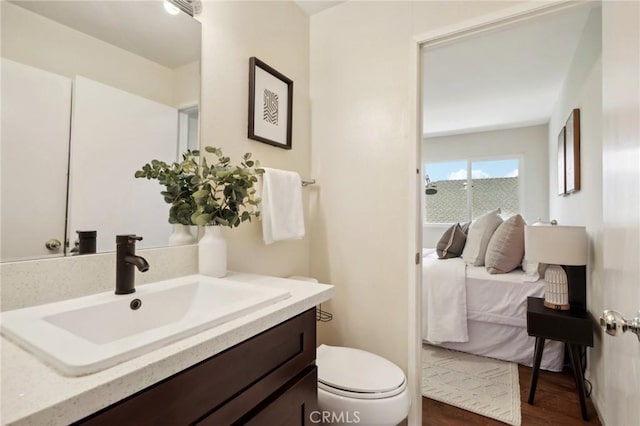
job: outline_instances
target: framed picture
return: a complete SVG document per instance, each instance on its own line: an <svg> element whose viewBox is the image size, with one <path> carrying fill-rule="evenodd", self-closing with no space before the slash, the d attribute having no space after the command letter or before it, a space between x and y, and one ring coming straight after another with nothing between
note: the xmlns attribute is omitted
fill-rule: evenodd
<svg viewBox="0 0 640 426"><path fill-rule="evenodd" d="M292 117L293 81L255 57L250 57L249 87L249 105L248 138L285 149L292 149Z"/></svg>
<svg viewBox="0 0 640 426"><path fill-rule="evenodd" d="M566 193L569 194L580 190L580 109L574 109L568 119L565 126L566 132L566 139L565 158L566 166L565 171L566 179Z"/></svg>
<svg viewBox="0 0 640 426"><path fill-rule="evenodd" d="M565 138L566 132L564 126L558 136L558 188L558 195L566 195L566 155L565 157L566 143Z"/></svg>

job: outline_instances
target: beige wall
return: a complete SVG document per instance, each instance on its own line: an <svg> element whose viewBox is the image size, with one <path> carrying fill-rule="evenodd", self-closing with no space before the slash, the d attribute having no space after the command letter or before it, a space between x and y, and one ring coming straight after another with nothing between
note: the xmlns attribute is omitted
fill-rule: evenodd
<svg viewBox="0 0 640 426"><path fill-rule="evenodd" d="M2 0L2 56L12 60L72 78L77 74L149 99L172 106L179 106L173 99L181 100L193 96L192 84L182 85L174 89L174 71L142 57L78 31L8 2ZM180 72L180 78L186 81L199 82L198 65L187 64ZM178 93L184 88L187 94Z"/></svg>
<svg viewBox="0 0 640 426"><path fill-rule="evenodd" d="M200 103L200 62L196 61L177 68L173 70L172 80L173 96L172 102L174 106L178 108L189 107Z"/></svg>
<svg viewBox="0 0 640 426"><path fill-rule="evenodd" d="M226 155L237 161L244 152L252 152L263 166L296 171L304 178L310 176L309 57L309 19L293 2L206 2L200 17L203 29L202 74L201 144L222 147ZM294 81L293 122L292 150L286 150L247 139L249 59L256 56ZM262 241L261 222L255 221L231 230L225 229L229 250L229 269L280 276L309 275L309 228L305 240L280 242L267 246ZM305 205L309 204L309 194L317 189L309 187L304 189Z"/></svg>
<svg viewBox="0 0 640 426"><path fill-rule="evenodd" d="M599 7L591 12L567 75L559 98L553 110L549 125L548 143L549 149L549 197L550 219L556 219L561 224L593 226L596 230L601 225L602 219L602 99L601 26L601 13ZM559 133L574 108L580 108L581 141L580 145L581 167L581 190L566 196L558 196L557 142Z"/></svg>
<svg viewBox="0 0 640 426"><path fill-rule="evenodd" d="M343 344L372 351L388 358L406 370L408 363L408 269L414 254L408 249L415 236L409 234L409 214L406 210L413 195L408 184L416 175L410 161L415 155L414 129L410 127L410 85L411 41L417 35L511 6L511 2L360 2L351 1L312 16L311 26L312 172L321 187L312 217L311 271L313 275L336 286L336 295L325 307L334 314L334 320L319 328L320 340L332 344Z"/></svg>

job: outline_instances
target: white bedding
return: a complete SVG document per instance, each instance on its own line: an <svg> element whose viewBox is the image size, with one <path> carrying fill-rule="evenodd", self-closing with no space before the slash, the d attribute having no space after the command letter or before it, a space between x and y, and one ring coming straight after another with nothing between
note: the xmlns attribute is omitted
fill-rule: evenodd
<svg viewBox="0 0 640 426"><path fill-rule="evenodd" d="M533 363L533 355L535 339L527 334L526 328L480 321L468 320L469 341L464 343L444 343L440 345L446 348L516 363L531 367ZM562 371L564 362L564 343L558 341L546 340L541 365L541 369L555 372Z"/></svg>
<svg viewBox="0 0 640 426"><path fill-rule="evenodd" d="M492 275L488 273L484 266L474 266L466 265L466 289L462 291L455 291L458 296L466 294L466 317L471 320L484 321L520 327L526 327L527 307L526 302L528 296L539 297L544 297L544 281L540 280L536 282L524 282L524 272L519 269L506 274L498 274ZM453 283L451 275L447 275L447 270L452 271L465 266L464 261L459 257L444 260L439 258L435 252L429 252L423 259L423 306L428 313L431 304L435 309L444 310L443 304L453 302L449 293L453 291L450 287ZM455 306L462 306L462 302L457 301ZM438 293L442 291L447 291L444 295ZM431 289L433 283L436 287ZM433 319L438 319L437 314Z"/></svg>
<svg viewBox="0 0 640 426"><path fill-rule="evenodd" d="M535 338L529 337L526 331L526 300L528 296L540 297L544 295L543 281L531 282L523 282L525 272L518 270L505 274L490 275L484 267L467 266L465 285L468 341L450 341L440 345L453 349L519 363L531 366ZM435 251L427 250L423 259L423 339L432 342L424 332L430 328L425 314L428 310L429 280L426 265L434 263L465 264L461 258L438 260ZM563 343L547 340L541 366L541 368L553 371L560 371L563 365L564 351Z"/></svg>
<svg viewBox="0 0 640 426"><path fill-rule="evenodd" d="M540 280L536 282L523 282L524 272L519 269L506 274L489 274L484 267L467 267L467 313L468 319L522 327L526 327L526 301L528 296L537 297L544 297L544 282Z"/></svg>
<svg viewBox="0 0 640 426"><path fill-rule="evenodd" d="M432 343L451 342L468 342L467 323L467 300L465 280L466 265L453 259L441 260L427 256L423 263L423 305L422 328L424 338Z"/></svg>

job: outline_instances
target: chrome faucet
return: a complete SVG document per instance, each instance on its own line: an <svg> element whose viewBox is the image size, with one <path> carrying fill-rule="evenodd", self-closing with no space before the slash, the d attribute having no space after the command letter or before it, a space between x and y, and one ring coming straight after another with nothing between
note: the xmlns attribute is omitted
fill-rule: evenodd
<svg viewBox="0 0 640 426"><path fill-rule="evenodd" d="M127 234L128 235L116 235L116 247L117 251L116 258L116 283L115 294L129 294L135 292L135 276L134 265L141 272L146 272L149 268L148 262L142 257L135 255L135 242L143 239L139 236Z"/></svg>

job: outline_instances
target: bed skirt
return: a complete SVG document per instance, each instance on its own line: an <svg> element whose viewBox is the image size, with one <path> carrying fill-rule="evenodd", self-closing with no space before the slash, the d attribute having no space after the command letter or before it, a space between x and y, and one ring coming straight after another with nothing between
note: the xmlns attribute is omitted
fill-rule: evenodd
<svg viewBox="0 0 640 426"><path fill-rule="evenodd" d="M532 367L535 342L535 338L528 335L525 327L477 321L469 319L467 323L469 335L469 341L464 343L441 343L439 346L459 351L513 362ZM541 369L557 372L562 370L564 362L564 343L556 341L546 340L541 365Z"/></svg>

